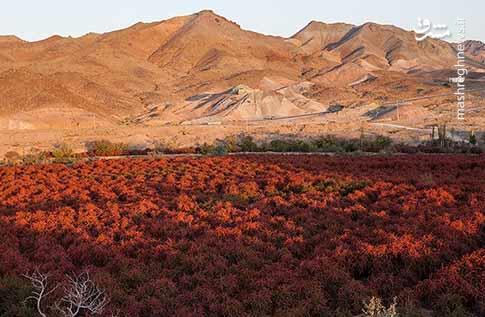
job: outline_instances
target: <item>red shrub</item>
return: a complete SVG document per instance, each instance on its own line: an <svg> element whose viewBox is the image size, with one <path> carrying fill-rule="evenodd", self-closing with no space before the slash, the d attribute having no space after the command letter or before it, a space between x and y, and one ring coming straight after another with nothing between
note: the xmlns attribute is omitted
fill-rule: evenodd
<svg viewBox="0 0 485 317"><path fill-rule="evenodd" d="M37 266L58 276L71 271L91 270L96 279L110 291L112 306L127 315L232 316L259 315L332 315L335 311L359 313L362 301L373 295L389 300L395 296L409 298L425 307L441 312L444 301L477 314L484 314L485 170L484 157L450 156L364 157L262 156L100 161L67 167L60 165L9 167L0 169L0 277L17 276Z"/></svg>

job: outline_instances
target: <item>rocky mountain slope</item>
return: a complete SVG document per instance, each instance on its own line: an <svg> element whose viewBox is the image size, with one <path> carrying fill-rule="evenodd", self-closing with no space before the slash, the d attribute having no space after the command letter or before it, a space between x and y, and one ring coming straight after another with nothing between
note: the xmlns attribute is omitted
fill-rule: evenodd
<svg viewBox="0 0 485 317"><path fill-rule="evenodd" d="M470 40L471 41L467 41L464 43L465 47L465 52L469 58L470 58L481 63L485 63L485 43L484 43L480 41L476 41Z"/></svg>
<svg viewBox="0 0 485 317"><path fill-rule="evenodd" d="M260 118L296 114L327 109L329 104L339 101L346 106L354 105L377 98L399 98L416 95L416 90L439 90L443 87L429 84L415 75L450 69L456 60L455 48L447 42L431 39L417 43L413 33L395 27L369 23L359 26L313 22L290 38L269 36L241 29L239 25L210 11L203 11L195 14L154 23L139 23L125 29L104 34L91 33L78 38L54 36L38 42L27 42L12 36L0 36L0 128L25 127L40 128L65 126L67 121L79 126L91 116L96 116L98 124L112 126L127 123L161 122L200 120L206 116L211 120ZM479 64L484 62L483 44L471 42L467 45L468 55ZM245 98L248 94L257 98Z"/></svg>

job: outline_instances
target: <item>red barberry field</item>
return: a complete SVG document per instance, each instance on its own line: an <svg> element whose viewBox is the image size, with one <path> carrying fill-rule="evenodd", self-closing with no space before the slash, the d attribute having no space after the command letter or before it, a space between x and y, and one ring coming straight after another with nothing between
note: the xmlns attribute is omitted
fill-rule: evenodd
<svg viewBox="0 0 485 317"><path fill-rule="evenodd" d="M53 284L68 273L87 271L109 295L111 301L103 314L125 316L355 316L361 313L363 302L374 296L381 298L387 305L395 296L403 316L485 316L485 156L402 156L342 157L275 155L255 155L251 156L115 160L80 163L72 166L48 165L0 168L0 316L36 316L33 303L23 301L31 293L30 282L21 276L36 269L49 274ZM47 312L52 303L44 302Z"/></svg>

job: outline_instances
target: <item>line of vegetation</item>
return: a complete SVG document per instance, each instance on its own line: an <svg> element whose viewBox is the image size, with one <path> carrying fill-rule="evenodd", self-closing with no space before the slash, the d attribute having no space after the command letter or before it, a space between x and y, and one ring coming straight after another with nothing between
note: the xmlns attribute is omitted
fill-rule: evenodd
<svg viewBox="0 0 485 317"><path fill-rule="evenodd" d="M114 143L107 140L99 140L86 143L87 152L83 153L76 153L70 145L65 143L61 143L54 146L52 150L45 151L33 148L27 153L22 155L14 151L10 151L5 154L3 159L0 164L7 165L28 165L52 163L69 164L73 164L82 159L93 157L107 157L116 156L133 155L135 151L129 150L128 144L120 143ZM146 151L137 154L147 154L147 149Z"/></svg>
<svg viewBox="0 0 485 317"><path fill-rule="evenodd" d="M77 153L66 143L59 144L49 151L43 151L32 149L29 153L22 155L13 151L6 153L0 164L9 165L15 165L20 164L25 165L51 163L73 164L81 159L100 157L108 157L146 155L154 156L180 154L219 155L225 155L233 153L326 153L349 154L377 153L386 154L417 154L421 153L432 154L436 153L451 154L482 154L485 150L485 139L479 143L476 137L472 134L468 142L456 142L449 140L435 140L422 143L418 145L411 145L403 143L395 143L391 138L379 135L371 137L364 137L353 139L349 139L328 135L309 138L282 137L269 140L257 141L251 136L243 134L219 139L212 143L205 143L192 147L177 147L158 142L153 148L139 149L133 149L125 143L116 143L106 140L91 141L86 144L87 152L83 153Z"/></svg>
<svg viewBox="0 0 485 317"><path fill-rule="evenodd" d="M194 153L205 155L223 155L231 153L261 153L265 152L286 153L399 153L407 154L428 153L471 154L482 154L485 148L478 146L476 140L470 140L470 142L455 142L447 140L444 147L439 140L427 142L417 145L410 145L402 143L395 143L391 138L384 136L364 137L356 139L347 139L329 135L322 136L311 138L279 138L267 141L256 142L251 136L244 135L240 135L218 140L211 144L205 143L193 149ZM177 152L172 150L169 152Z"/></svg>

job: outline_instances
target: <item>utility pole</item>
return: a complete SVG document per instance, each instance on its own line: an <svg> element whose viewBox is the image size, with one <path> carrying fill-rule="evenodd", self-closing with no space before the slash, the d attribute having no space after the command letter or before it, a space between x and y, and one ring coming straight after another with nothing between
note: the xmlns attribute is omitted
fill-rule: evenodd
<svg viewBox="0 0 485 317"><path fill-rule="evenodd" d="M447 124L445 123L443 123L438 126L438 133L440 145L441 148L443 148L446 146L447 130Z"/></svg>
<svg viewBox="0 0 485 317"><path fill-rule="evenodd" d="M97 114L93 113L93 128L95 131L96 127L96 115Z"/></svg>
<svg viewBox="0 0 485 317"><path fill-rule="evenodd" d="M360 130L360 150L363 151L364 135L364 125L362 122Z"/></svg>

